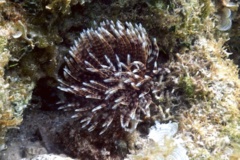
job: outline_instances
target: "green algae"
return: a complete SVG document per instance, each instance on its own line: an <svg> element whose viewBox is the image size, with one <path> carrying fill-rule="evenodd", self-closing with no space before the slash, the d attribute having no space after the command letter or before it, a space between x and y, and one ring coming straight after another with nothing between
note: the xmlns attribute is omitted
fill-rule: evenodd
<svg viewBox="0 0 240 160"><path fill-rule="evenodd" d="M185 76L187 77L182 77L180 81L180 85L182 89L183 87L184 93L188 96L186 97L193 98L194 98L195 94L195 88L193 82L190 77L189 77Z"/></svg>

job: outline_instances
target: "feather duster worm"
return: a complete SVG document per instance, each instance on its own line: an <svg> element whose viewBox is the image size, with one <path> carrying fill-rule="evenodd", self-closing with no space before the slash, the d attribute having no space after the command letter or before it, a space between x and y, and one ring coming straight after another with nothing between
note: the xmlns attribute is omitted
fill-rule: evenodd
<svg viewBox="0 0 240 160"><path fill-rule="evenodd" d="M150 108L157 105L153 101L153 96L160 92L157 76L161 70L157 61L159 50L155 38L151 41L142 25L132 24L127 22L124 24L119 21L115 23L111 21L103 21L97 29L88 29L83 31L70 49L69 54L65 58L66 65L63 69L63 77L59 79L60 85L58 88L63 91L71 94L75 97L73 101L64 104L61 108L65 110L74 109L76 113L72 118L78 118L81 124L82 128L86 128L90 132L98 128L100 135L104 133L110 126L124 129L126 131L131 132L135 130L138 124L146 117L150 117Z"/></svg>

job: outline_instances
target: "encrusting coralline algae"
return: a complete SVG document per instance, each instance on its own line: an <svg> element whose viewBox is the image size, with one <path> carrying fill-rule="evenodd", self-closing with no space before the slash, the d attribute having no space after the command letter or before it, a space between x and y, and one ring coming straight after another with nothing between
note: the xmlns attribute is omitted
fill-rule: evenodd
<svg viewBox="0 0 240 160"><path fill-rule="evenodd" d="M189 160L186 149L183 145L184 145L184 141L181 139L176 137L176 133L178 132L178 123L174 122L170 122L166 124L161 124L157 121L156 120L155 125L156 126L151 127L148 136L148 138L143 140L144 141L142 150L141 150L136 153L129 154L127 158L124 160L143 160L147 159L152 160Z"/></svg>

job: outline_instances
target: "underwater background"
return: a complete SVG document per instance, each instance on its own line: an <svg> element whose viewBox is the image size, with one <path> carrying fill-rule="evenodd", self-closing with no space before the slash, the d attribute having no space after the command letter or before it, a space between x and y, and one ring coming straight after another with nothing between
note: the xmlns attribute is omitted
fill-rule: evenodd
<svg viewBox="0 0 240 160"><path fill-rule="evenodd" d="M240 159L240 82L239 77L240 54L239 1L235 0L37 0L0 0L0 160L33 160L42 159L46 160L59 159L68 160L72 159L107 160L155 160L159 159L163 160L208 159L236 160ZM106 129L103 134L98 127Z"/></svg>

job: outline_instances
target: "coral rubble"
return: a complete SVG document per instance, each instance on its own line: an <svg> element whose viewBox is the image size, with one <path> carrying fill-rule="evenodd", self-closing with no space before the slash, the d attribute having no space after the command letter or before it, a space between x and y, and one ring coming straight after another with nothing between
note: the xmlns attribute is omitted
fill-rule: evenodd
<svg viewBox="0 0 240 160"><path fill-rule="evenodd" d="M32 82L27 79L18 77L13 77L9 75L8 76L4 75L4 68L7 64L9 61L10 55L9 51L6 46L7 45L7 41L9 38L9 30L7 30L7 25L2 27L0 30L0 150L6 149L5 148L5 139L4 141L5 134L8 128L15 127L21 123L22 119L22 114L28 103L28 102L31 98L31 92L34 86Z"/></svg>

